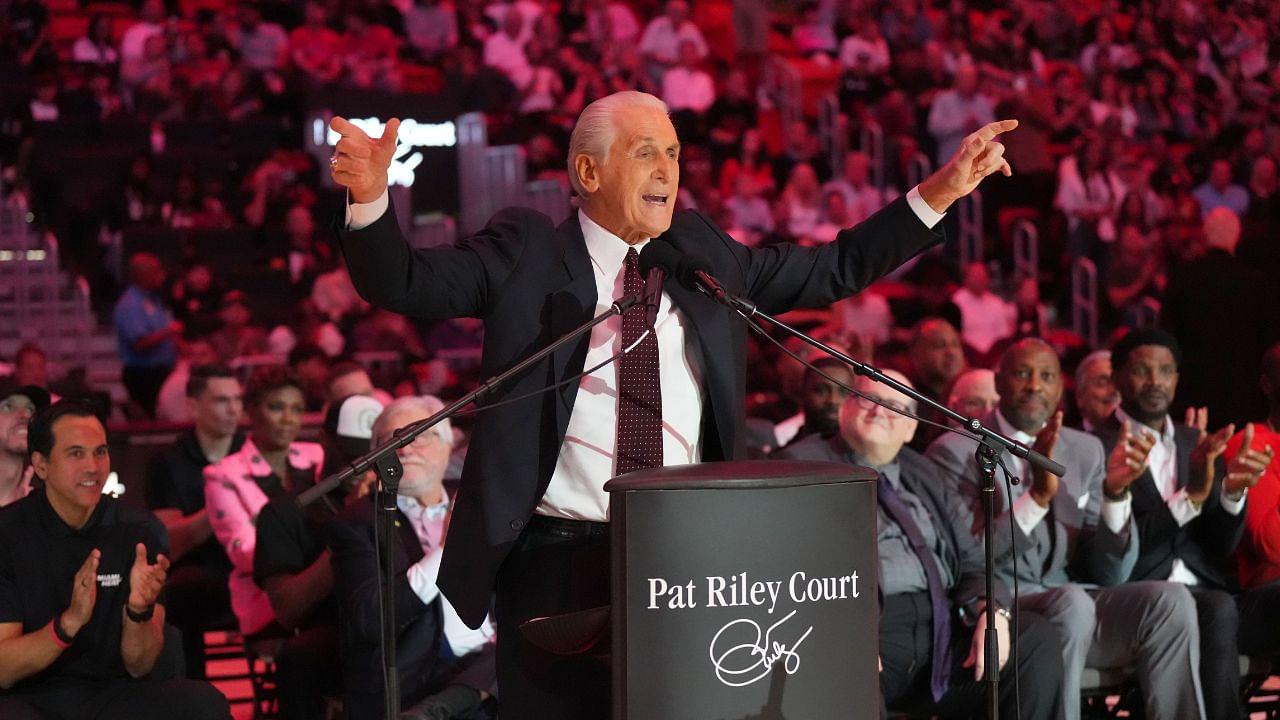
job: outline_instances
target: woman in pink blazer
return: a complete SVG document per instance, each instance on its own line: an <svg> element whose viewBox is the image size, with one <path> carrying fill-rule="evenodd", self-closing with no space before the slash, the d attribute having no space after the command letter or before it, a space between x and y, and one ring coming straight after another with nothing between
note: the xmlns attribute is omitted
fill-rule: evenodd
<svg viewBox="0 0 1280 720"><path fill-rule="evenodd" d="M231 603L243 635L274 634L275 616L265 591L254 582L253 574L257 516L263 507L274 497L293 493L314 483L323 464L323 449L318 443L296 441L301 428L305 402L301 384L283 366L262 368L251 378L246 391L246 404L251 424L250 434L239 451L206 468L204 472L206 502L210 524L233 565L229 581Z"/></svg>

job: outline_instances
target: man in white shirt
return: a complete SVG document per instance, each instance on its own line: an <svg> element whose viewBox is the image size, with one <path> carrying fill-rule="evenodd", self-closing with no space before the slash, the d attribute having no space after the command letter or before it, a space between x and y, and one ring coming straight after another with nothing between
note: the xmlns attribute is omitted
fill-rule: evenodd
<svg viewBox="0 0 1280 720"><path fill-rule="evenodd" d="M1008 490L997 477L993 536L997 575L1011 587L1015 573L1020 591L1018 607L1041 615L1055 625L1063 640L1065 718L1079 718L1081 678L1084 668L1136 667L1148 717L1202 718L1200 691L1197 682L1197 629L1194 601L1184 588L1169 582L1126 583L1140 550L1129 489L1138 475L1124 453L1107 458L1097 437L1063 426L1059 409L1064 383L1057 353L1041 339L1029 338L1016 342L1002 356L996 369L997 408L983 418L984 424L1065 465L1066 473L1062 478L1031 468L1027 462L1003 452L1003 463L1024 481ZM966 436L946 432L931 445L925 454L943 468L970 505L971 526L956 530L982 534L982 481L974 456L978 443Z"/></svg>
<svg viewBox="0 0 1280 720"><path fill-rule="evenodd" d="M668 0L664 14L656 17L647 25L640 41L640 51L645 58L659 67L668 67L680 61L680 46L683 41L693 42L699 60L708 54L708 46L700 30L688 17L689 8L685 0Z"/></svg>
<svg viewBox="0 0 1280 720"><path fill-rule="evenodd" d="M479 416L472 437L440 573L440 586L468 625L480 626L495 594L502 711L523 718L596 720L609 714L609 668L584 656L564 657L533 645L518 629L528 619L591 609L609 603L609 499L602 486L612 477L639 469L744 457L745 327L728 311L670 277L663 285L655 322L639 311L603 322L492 393L492 402L509 401ZM485 367L496 371L582 326L622 296L643 293L637 254L659 235L679 252L703 254L725 288L772 312L826 305L861 288L942 239L934 229L944 210L993 172L1012 173L994 137L1017 127L1015 120L995 123L974 134L951 162L901 199L821 248L750 249L729 239L708 217L695 211L673 211L679 188L680 143L663 102L651 95L627 90L602 98L584 109L570 138L569 179L581 199L579 212L557 227L542 214L514 207L497 214L485 230L452 246L413 253L397 224L385 186L399 122L391 120L377 141L343 118L331 124L340 135L330 175L350 192L346 218L336 229L353 279L362 295L386 309L437 319L461 316L485 318ZM538 394L550 382L561 384L552 394ZM600 370L580 379L583 370L599 364Z"/></svg>
<svg viewBox="0 0 1280 720"><path fill-rule="evenodd" d="M715 101L715 85L710 75L699 67L701 60L698 47L692 40L681 40L679 54L680 64L667 70L663 77L663 86L662 97L672 112L690 111L698 115L705 114Z"/></svg>
<svg viewBox="0 0 1280 720"><path fill-rule="evenodd" d="M526 88L533 78L533 70L525 52L525 40L522 35L523 19L519 9L512 5L504 18L501 31L492 34L484 41L483 60L485 65L499 70L520 90Z"/></svg>
<svg viewBox="0 0 1280 720"><path fill-rule="evenodd" d="M853 150L846 154L843 167L843 175L826 183L823 188L824 193L835 190L843 194L850 221L854 223L860 222L883 207L891 198L886 191L876 187L870 183L870 157L860 150Z"/></svg>
<svg viewBox="0 0 1280 720"><path fill-rule="evenodd" d="M994 118L994 105L991 99L978 89L978 70L971 64L963 64L957 69L953 88L936 94L928 118L928 129L937 142L937 161L943 162L952 155L967 134L989 122Z"/></svg>
<svg viewBox="0 0 1280 720"><path fill-rule="evenodd" d="M152 37L163 33L166 14L163 0L144 0L140 10L139 21L126 29L121 38L120 54L122 65L122 75L131 76L133 67L143 59L146 43Z"/></svg>
<svg viewBox="0 0 1280 720"><path fill-rule="evenodd" d="M1235 429L1233 424L1208 434L1206 411L1189 409L1186 424L1175 423L1168 413L1176 392L1181 351L1175 337L1160 329L1132 331L1112 348L1113 377L1121 399L1116 414L1094 430L1106 447L1150 445L1150 450L1132 487L1132 509L1139 531L1141 552L1130 579L1135 580L1167 580L1187 586L1196 602L1200 627L1200 676L1208 718L1242 717L1243 713L1239 693L1238 636L1254 631L1240 625L1231 581L1218 570L1222 561L1232 555L1243 534L1246 496L1270 461L1270 451L1253 449L1240 453L1224 471L1216 462Z"/></svg>
<svg viewBox="0 0 1280 720"><path fill-rule="evenodd" d="M990 291L990 274L985 264L980 262L973 262L964 268L964 285L952 295L952 300L960 310L962 322L961 335L966 344L982 355L986 355L997 342L1012 335L1015 328L1016 311L1013 305Z"/></svg>
<svg viewBox="0 0 1280 720"><path fill-rule="evenodd" d="M442 481L454 439L447 419L429 429L397 453L404 470L398 488L396 522L400 546L395 549L397 572L394 582L397 601L399 690L405 717L429 719L490 717L483 710L497 690L494 660L495 632L489 617L476 630L467 627L437 585L451 503ZM379 643L380 623L373 505L365 500L347 508L330 530L335 593L342 607L341 622L346 657L347 707L351 720L381 718L383 709ZM444 407L442 401L432 396L405 396L394 401L371 421L372 444L377 445L389 440L397 429L429 417Z"/></svg>

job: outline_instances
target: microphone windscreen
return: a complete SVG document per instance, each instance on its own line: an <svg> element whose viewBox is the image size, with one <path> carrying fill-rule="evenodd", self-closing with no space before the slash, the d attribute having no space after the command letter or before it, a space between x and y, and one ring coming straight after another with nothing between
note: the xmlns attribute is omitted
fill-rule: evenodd
<svg viewBox="0 0 1280 720"><path fill-rule="evenodd" d="M696 272L701 271L710 275L712 271L711 263L706 257L694 252L685 252L678 263L675 274L681 285L690 290L698 290L698 281L696 277Z"/></svg>
<svg viewBox="0 0 1280 720"><path fill-rule="evenodd" d="M639 254L638 267L641 276L647 276L650 270L660 267L668 277L673 276L682 257L683 253L668 242L655 239L648 242Z"/></svg>

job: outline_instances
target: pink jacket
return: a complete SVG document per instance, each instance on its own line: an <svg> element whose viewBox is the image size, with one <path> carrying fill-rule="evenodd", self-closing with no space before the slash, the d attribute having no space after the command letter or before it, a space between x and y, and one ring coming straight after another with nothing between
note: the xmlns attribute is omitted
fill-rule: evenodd
<svg viewBox="0 0 1280 720"><path fill-rule="evenodd" d="M208 518L215 535L225 550L233 565L229 580L231 603L243 634L248 635L260 632L273 622L275 616L265 591L254 582L253 573L257 516L269 499L253 478L270 476L272 471L250 439L246 439L240 450L205 468L204 473L204 488ZM323 450L321 445L308 442L293 442L288 451L288 462L294 469L311 471L318 476L323 464Z"/></svg>

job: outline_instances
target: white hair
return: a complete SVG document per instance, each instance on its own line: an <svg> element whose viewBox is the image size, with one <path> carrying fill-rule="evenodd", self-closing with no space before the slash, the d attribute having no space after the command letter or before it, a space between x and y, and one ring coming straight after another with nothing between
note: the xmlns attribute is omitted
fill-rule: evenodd
<svg viewBox="0 0 1280 720"><path fill-rule="evenodd" d="M615 115L621 109L633 107L646 107L660 110L665 114L670 112L666 103L654 95L638 91L629 90L617 92L594 101L585 107L578 118L570 137L567 162L570 183L574 191L581 197L587 196L574 164L578 155L586 155L596 159L598 163L603 164L616 135Z"/></svg>
<svg viewBox="0 0 1280 720"><path fill-rule="evenodd" d="M1091 364L1105 360L1109 362L1111 359L1111 351L1105 349L1095 351L1089 354L1078 363L1074 376L1076 393L1083 389L1084 385L1086 371Z"/></svg>
<svg viewBox="0 0 1280 720"><path fill-rule="evenodd" d="M423 418L430 417L444 408L443 402L432 394L421 396L406 396L395 399L385 407L375 420L372 427L372 435L375 442L386 441L398 427L388 427L393 415L412 413ZM450 422L446 417L426 431L435 434L449 446L453 446L453 435Z"/></svg>

